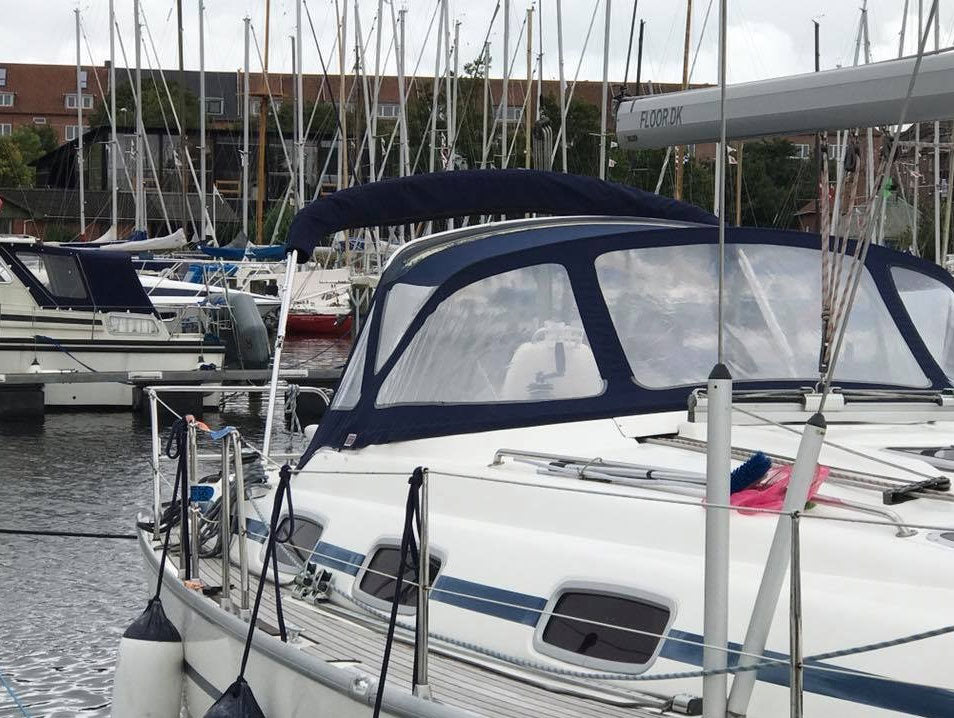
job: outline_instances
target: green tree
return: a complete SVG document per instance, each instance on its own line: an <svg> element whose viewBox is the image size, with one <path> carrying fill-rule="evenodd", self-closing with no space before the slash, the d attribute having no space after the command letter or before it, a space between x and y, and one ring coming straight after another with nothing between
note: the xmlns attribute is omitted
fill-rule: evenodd
<svg viewBox="0 0 954 718"><path fill-rule="evenodd" d="M147 128L165 128L167 125L174 134L176 126L172 110L173 106L180 118L184 116L186 129L192 130L198 128L198 97L188 89L183 91L184 112L179 113L179 86L175 81L167 83L173 104L169 104L169 97L161 83L144 80L142 90L142 103L143 125ZM135 115L135 103L133 90L128 83L118 84L116 93L117 123L118 127L133 127ZM90 116L90 122L93 126L109 124L108 109L106 103L98 102Z"/></svg>
<svg viewBox="0 0 954 718"><path fill-rule="evenodd" d="M25 161L21 149L12 136L1 136L0 141L0 187L13 188L17 187L32 186L34 179L35 171Z"/></svg>
<svg viewBox="0 0 954 718"><path fill-rule="evenodd" d="M813 197L816 184L813 159L796 159L794 145L786 139L773 139L746 143L743 150L742 169L742 224L746 226L793 228L797 226L795 214L799 208ZM734 173L737 165L732 165L727 180L726 203L732 217L735 198Z"/></svg>
<svg viewBox="0 0 954 718"><path fill-rule="evenodd" d="M574 174L587 175L598 175L599 163L600 107L591 103L574 99L570 103L567 109L567 130L566 134L567 154L567 171ZM541 111L550 120L555 146L560 133L561 117L559 100L552 95L547 95L541 98ZM554 162L554 169L562 170L561 154L558 150Z"/></svg>

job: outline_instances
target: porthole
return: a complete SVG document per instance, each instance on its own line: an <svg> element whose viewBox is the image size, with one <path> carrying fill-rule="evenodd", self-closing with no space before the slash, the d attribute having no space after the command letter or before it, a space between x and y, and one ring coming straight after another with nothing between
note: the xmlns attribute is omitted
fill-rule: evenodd
<svg viewBox="0 0 954 718"><path fill-rule="evenodd" d="M396 541L378 545L369 555L355 579L354 592L363 600L383 610L389 610L392 604L396 580L400 566L400 544ZM417 599L416 571L409 555L401 572L403 576L398 611L407 614L416 612ZM443 562L441 558L432 553L429 563L429 577L432 585L441 569Z"/></svg>
<svg viewBox="0 0 954 718"><path fill-rule="evenodd" d="M291 535L286 542L276 544L276 555L280 570L296 572L305 564L310 561L323 531L323 527L320 522L312 518L295 514L293 525L287 515L279 523L276 533L277 538L284 539L292 529Z"/></svg>
<svg viewBox="0 0 954 718"><path fill-rule="evenodd" d="M541 653L563 661L594 669L636 673L644 672L656 659L675 614L675 602L665 597L644 591L597 583L573 583L562 586L550 599L534 636L534 647Z"/></svg>

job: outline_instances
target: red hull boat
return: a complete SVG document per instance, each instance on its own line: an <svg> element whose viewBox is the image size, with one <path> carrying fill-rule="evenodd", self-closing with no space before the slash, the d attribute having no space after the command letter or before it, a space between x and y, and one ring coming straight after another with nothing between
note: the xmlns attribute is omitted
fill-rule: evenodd
<svg viewBox="0 0 954 718"><path fill-rule="evenodd" d="M352 317L348 315L320 314L293 314L289 313L287 321L287 330L289 334L315 336L329 336L338 337L346 335L351 331L352 323Z"/></svg>

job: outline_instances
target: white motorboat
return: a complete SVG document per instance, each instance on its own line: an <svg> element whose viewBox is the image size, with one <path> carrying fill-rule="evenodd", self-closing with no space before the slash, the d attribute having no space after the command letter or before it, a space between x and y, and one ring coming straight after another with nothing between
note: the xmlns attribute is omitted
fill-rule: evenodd
<svg viewBox="0 0 954 718"><path fill-rule="evenodd" d="M139 280L152 303L160 312L186 308L204 308L227 307L231 295L245 295L251 299L263 318L276 311L280 305L280 299L275 296L244 292L216 284L203 284L175 279L162 275L139 273Z"/></svg>
<svg viewBox="0 0 954 718"><path fill-rule="evenodd" d="M182 637L186 709L197 717L247 683L265 715L275 718L312 715L366 716L380 689L382 716L641 716L701 713L705 652L728 653L731 715L779 716L803 699L806 716L954 715L954 682L947 664L954 648L954 496L949 492L954 421L954 277L927 262L874 245L867 254L826 413L828 425L811 503L781 512L757 505L730 510L727 644L705 648L705 528L707 513L728 508L704 505L708 397L703 389L716 357L718 233L712 226L652 219L568 217L488 223L420 239L399 250L386 269L335 398L293 474L245 488L241 474L230 477L233 506L217 514L237 522L238 537L224 524L231 554L205 559L171 554L160 581L163 607ZM730 229L726 239L725 362L735 381L731 443L735 462L764 451L774 466L755 488L766 492L787 479L805 422L816 413L822 294L818 236L774 230ZM791 527L791 580L781 580L783 564L766 563L778 527ZM162 546L145 523L141 541L150 580L158 578ZM281 588L259 589L254 631L247 615L258 574ZM194 579L221 584L233 587L222 601L205 596ZM657 218L678 213L679 204L659 198ZM779 577L775 595L762 595L769 574ZM392 665L385 684L381 654L388 652ZM759 630L765 647L743 648ZM495 170L495 179L505 190L509 174ZM292 486L294 513L283 493Z"/></svg>
<svg viewBox="0 0 954 718"><path fill-rule="evenodd" d="M31 238L0 240L0 374L118 372L136 372L160 370L191 370L206 366L222 367L224 346L206 341L200 333L170 333L143 290L128 256L103 250L91 251L45 245ZM114 382L58 382L44 384L46 406L75 406L130 407L133 401L133 386Z"/></svg>

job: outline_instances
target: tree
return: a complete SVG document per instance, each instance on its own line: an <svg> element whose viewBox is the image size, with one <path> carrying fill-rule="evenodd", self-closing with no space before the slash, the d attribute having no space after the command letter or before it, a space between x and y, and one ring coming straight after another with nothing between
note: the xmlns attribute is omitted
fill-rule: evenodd
<svg viewBox="0 0 954 718"><path fill-rule="evenodd" d="M10 188L31 186L34 179L35 171L25 162L21 149L12 136L1 136L0 141L0 187L6 187Z"/></svg>
<svg viewBox="0 0 954 718"><path fill-rule="evenodd" d="M154 83L144 78L142 89L142 105L143 125L147 128L157 128L164 129L167 125L171 132L176 133L176 126L172 111L173 107L180 116L185 118L185 129L192 130L198 128L198 97L186 88L183 93L184 113L179 113L179 85L174 81L168 83L169 96L160 82ZM128 84L117 84L116 101L117 127L133 127L135 118L135 102L133 88ZM104 102L98 102L90 116L90 121L93 126L109 124L108 105ZM173 104L168 103L171 94Z"/></svg>
<svg viewBox="0 0 954 718"><path fill-rule="evenodd" d="M598 175L600 120L600 108L594 104L575 99L570 101L567 111L567 129L566 133L567 155L567 172L584 175ZM560 133L561 117L559 100L552 95L547 95L541 98L541 112L549 118L555 144ZM562 170L561 152L557 151L554 162L554 169Z"/></svg>
<svg viewBox="0 0 954 718"><path fill-rule="evenodd" d="M0 137L0 187L33 187L35 180L35 168L31 166L35 161L58 146L58 140L55 130L48 126L25 125L17 128L8 136Z"/></svg>
<svg viewBox="0 0 954 718"><path fill-rule="evenodd" d="M746 226L793 228L797 226L795 212L815 195L814 159L796 159L794 145L786 139L772 139L756 142L746 143L743 150L742 171L742 224ZM737 165L732 165L727 180L726 204L728 208L733 208L735 200L734 173ZM732 209L727 216L735 217Z"/></svg>

